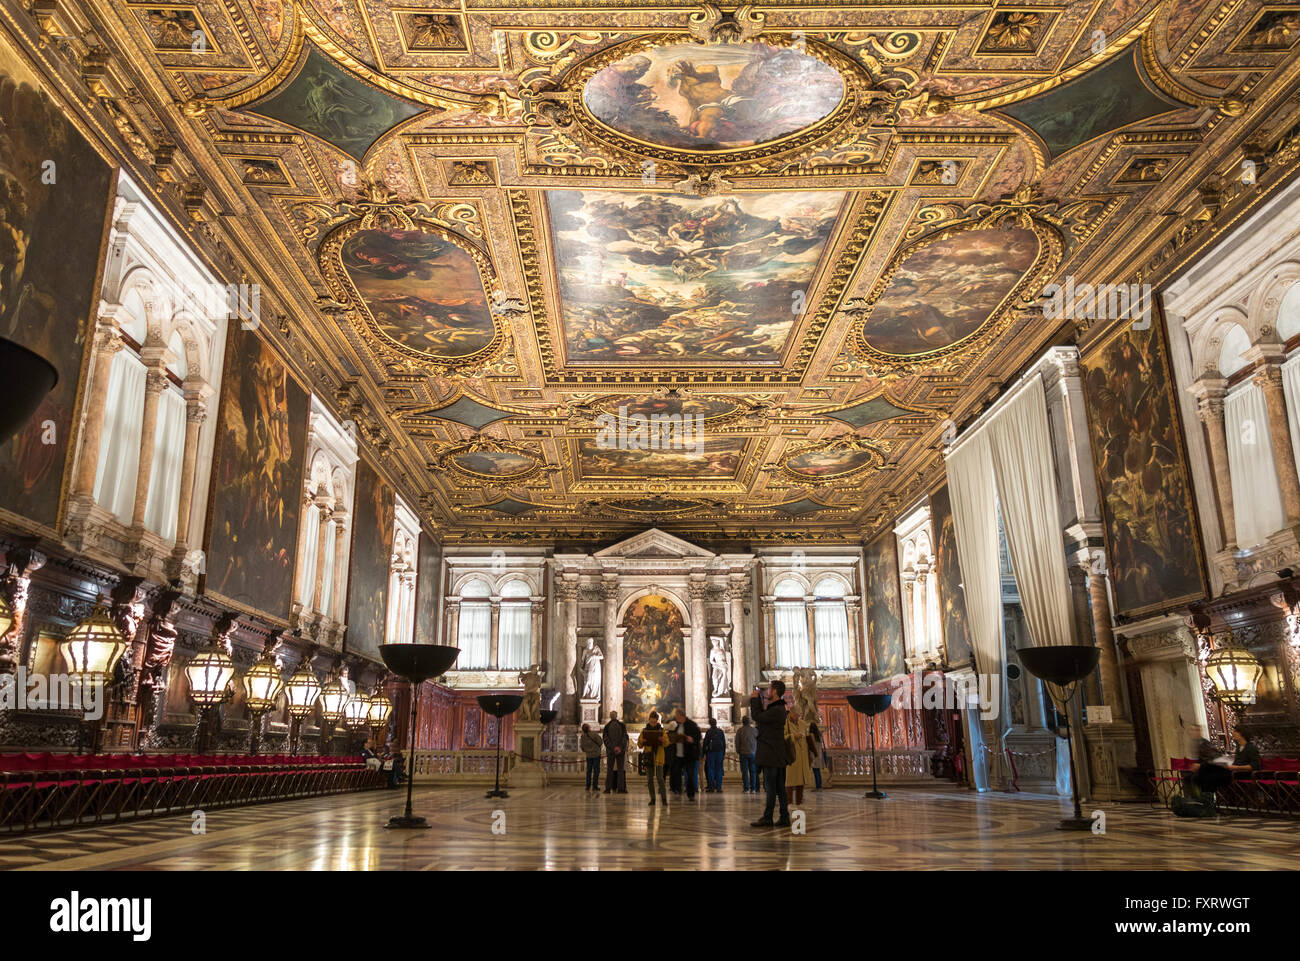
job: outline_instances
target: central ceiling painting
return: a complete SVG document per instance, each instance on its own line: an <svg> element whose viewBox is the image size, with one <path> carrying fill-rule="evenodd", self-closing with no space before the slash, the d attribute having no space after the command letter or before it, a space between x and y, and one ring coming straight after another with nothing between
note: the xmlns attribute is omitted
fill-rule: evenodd
<svg viewBox="0 0 1300 961"><path fill-rule="evenodd" d="M747 443L744 438L722 437L700 437L698 443L675 449L615 447L603 447L594 439L583 438L578 443L580 474L583 480L595 478L642 480L647 478L720 479L734 479L739 470Z"/></svg>
<svg viewBox="0 0 1300 961"><path fill-rule="evenodd" d="M677 43L632 54L599 71L587 82L583 95L584 104L597 120L621 133L652 144L684 149L707 150L734 149L770 142L809 127L830 115L845 97L845 82L837 70L800 50L754 42L742 44Z"/></svg>
<svg viewBox="0 0 1300 961"><path fill-rule="evenodd" d="M568 363L655 362L777 364L797 319L803 314L815 273L846 196L843 192L745 194L709 199L668 194L551 190L547 194L567 359Z"/></svg>

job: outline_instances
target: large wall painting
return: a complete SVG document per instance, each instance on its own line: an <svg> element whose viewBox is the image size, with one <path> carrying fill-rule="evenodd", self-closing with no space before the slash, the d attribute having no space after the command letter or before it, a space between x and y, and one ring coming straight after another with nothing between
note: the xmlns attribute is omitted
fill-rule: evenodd
<svg viewBox="0 0 1300 961"><path fill-rule="evenodd" d="M803 51L756 42L736 44L703 44L687 42L649 48L621 59L596 73L586 84L582 99L595 119L621 133L647 143L682 149L709 151L737 149L771 142L818 123L834 112L846 95L844 80L834 68Z"/></svg>
<svg viewBox="0 0 1300 961"><path fill-rule="evenodd" d="M941 235L905 252L862 328L862 339L868 347L882 354L899 355L923 354L950 347L974 335L1004 304L1039 257L1040 245L1035 231L1021 227L982 229L964 229Z"/></svg>
<svg viewBox="0 0 1300 961"><path fill-rule="evenodd" d="M438 612L441 583L441 548L427 533L421 531L419 537L419 553L417 562L415 643L426 644L436 644L438 631Z"/></svg>
<svg viewBox="0 0 1300 961"><path fill-rule="evenodd" d="M623 719L629 723L644 723L651 710L658 710L662 716L676 706L685 706L683 620L681 612L673 602L661 595L645 595L634 601L624 614L622 625L625 629L623 654L624 672L623 697Z"/></svg>
<svg viewBox="0 0 1300 961"><path fill-rule="evenodd" d="M711 199L663 194L553 190L547 192L553 253L562 309L566 361L571 364L671 362L677 364L779 364L846 195L838 192L743 194Z"/></svg>
<svg viewBox="0 0 1300 961"><path fill-rule="evenodd" d="M382 335L410 350L435 358L464 359L485 351L493 344L497 330L485 290L480 261L464 244L453 241L451 233L429 230L363 229L349 235L339 250L343 269Z"/></svg>
<svg viewBox="0 0 1300 961"><path fill-rule="evenodd" d="M211 514L204 591L236 606L287 621L292 603L294 563L300 509L303 499L308 397L273 351L254 330L234 329L231 333L224 369L216 447Z"/></svg>
<svg viewBox="0 0 1300 961"><path fill-rule="evenodd" d="M904 647L901 613L901 597L896 536L891 529L884 532L865 547L865 576L867 591L866 620L872 680L886 679L905 672Z"/></svg>
<svg viewBox="0 0 1300 961"><path fill-rule="evenodd" d="M1141 332L1127 324L1090 349L1081 361L1092 448L1102 502L1111 580L1118 614L1132 616L1178 607L1205 596L1201 545L1173 393L1173 380L1160 322Z"/></svg>
<svg viewBox="0 0 1300 961"><path fill-rule="evenodd" d="M747 442L745 438L723 437L701 437L698 444L693 441L678 448L637 448L602 446L594 439L582 438L578 444L580 479L642 479L652 477L702 479L734 479L739 472Z"/></svg>
<svg viewBox="0 0 1300 961"><path fill-rule="evenodd" d="M387 600L395 525L395 495L393 489L362 459L357 462L356 513L354 518L346 637L349 650L373 655L378 653L378 645L386 642Z"/></svg>
<svg viewBox="0 0 1300 961"><path fill-rule="evenodd" d="M949 491L945 485L932 494L930 500L932 528L935 540L934 574L938 579L938 590L947 666L958 667L972 662L973 653L964 601L964 592Z"/></svg>
<svg viewBox="0 0 1300 961"><path fill-rule="evenodd" d="M0 507L50 529L57 524L67 460L72 449L74 413L91 315L95 305L113 180L111 168L67 119L26 66L0 43L0 334L48 359L58 371L58 381L26 426L0 447Z"/></svg>

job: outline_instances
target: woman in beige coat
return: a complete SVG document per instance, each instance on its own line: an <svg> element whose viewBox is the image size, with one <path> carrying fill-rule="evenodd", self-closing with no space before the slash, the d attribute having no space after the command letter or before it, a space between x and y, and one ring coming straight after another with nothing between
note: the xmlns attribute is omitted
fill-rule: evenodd
<svg viewBox="0 0 1300 961"><path fill-rule="evenodd" d="M786 788L788 804L801 804L804 786L812 782L811 764L807 741L807 726L796 708L787 717L784 733L787 740L793 740L795 744L795 760L786 767Z"/></svg>

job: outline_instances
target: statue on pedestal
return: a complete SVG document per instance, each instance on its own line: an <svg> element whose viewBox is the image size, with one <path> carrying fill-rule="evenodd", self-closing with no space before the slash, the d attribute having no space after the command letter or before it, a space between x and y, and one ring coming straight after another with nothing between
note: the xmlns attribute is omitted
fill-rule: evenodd
<svg viewBox="0 0 1300 961"><path fill-rule="evenodd" d="M540 722L540 695L542 684L542 678L539 665L534 664L526 672L520 672L518 679L524 688L523 701L519 711L518 720L526 722Z"/></svg>
<svg viewBox="0 0 1300 961"><path fill-rule="evenodd" d="M803 718L810 722L819 721L817 681L816 669L800 667L793 670L793 686L795 705Z"/></svg>
<svg viewBox="0 0 1300 961"><path fill-rule="evenodd" d="M725 637L715 635L711 639L711 648L708 655L708 661L710 670L711 692L711 698L718 699L730 697L730 685L729 681L731 673L730 667L731 655Z"/></svg>
<svg viewBox="0 0 1300 961"><path fill-rule="evenodd" d="M601 695L604 653L596 644L594 637L589 637L582 658L582 669L584 680L581 697L585 699L599 699Z"/></svg>

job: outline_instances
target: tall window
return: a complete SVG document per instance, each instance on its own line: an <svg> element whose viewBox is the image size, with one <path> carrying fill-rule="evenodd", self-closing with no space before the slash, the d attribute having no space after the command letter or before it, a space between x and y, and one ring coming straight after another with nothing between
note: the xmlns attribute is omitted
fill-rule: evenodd
<svg viewBox="0 0 1300 961"><path fill-rule="evenodd" d="M140 414L144 404L146 367L139 354L148 332L144 305L137 293L133 291L125 298L126 317L121 326L121 339L124 345L113 357L110 365L103 419L103 426L93 492L94 501L114 514L117 520L126 525L131 525L138 474L141 430Z"/></svg>
<svg viewBox="0 0 1300 961"><path fill-rule="evenodd" d="M802 586L796 579L787 577L778 582L774 591L774 618L777 667L811 667L807 617Z"/></svg>
<svg viewBox="0 0 1300 961"><path fill-rule="evenodd" d="M531 657L532 627L532 606L528 584L520 579L509 580L502 588L499 625L498 668L503 671L528 668Z"/></svg>
<svg viewBox="0 0 1300 961"><path fill-rule="evenodd" d="M329 631L342 625L346 600L353 480L357 456L355 440L313 395L308 421L307 445L309 472L303 489L299 523L296 604L300 616L322 622Z"/></svg>
<svg viewBox="0 0 1300 961"><path fill-rule="evenodd" d="M186 403L183 393L183 381L186 374L186 350L178 332L173 331L168 346L164 388L160 396L153 442L154 451L144 518L144 527L170 542L176 536L182 467L184 458L186 423Z"/></svg>
<svg viewBox="0 0 1300 961"><path fill-rule="evenodd" d="M843 585L837 578L823 576L814 587L814 624L817 665L819 669L847 669L850 665L850 647L848 621Z"/></svg>
<svg viewBox="0 0 1300 961"><path fill-rule="evenodd" d="M414 639L414 624L419 528L417 518L401 498L397 496L395 507L395 524L393 538L394 551L391 559L388 598L388 620L386 634L389 643L411 643Z"/></svg>
<svg viewBox="0 0 1300 961"><path fill-rule="evenodd" d="M456 664L457 669L484 669L490 667L491 645L491 616L490 587L486 581L475 579L462 587L459 619L458 646L461 651Z"/></svg>

